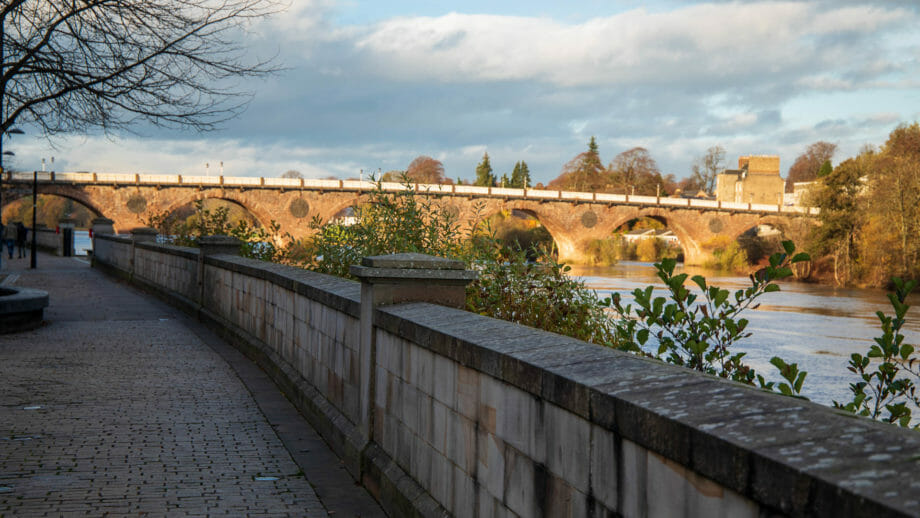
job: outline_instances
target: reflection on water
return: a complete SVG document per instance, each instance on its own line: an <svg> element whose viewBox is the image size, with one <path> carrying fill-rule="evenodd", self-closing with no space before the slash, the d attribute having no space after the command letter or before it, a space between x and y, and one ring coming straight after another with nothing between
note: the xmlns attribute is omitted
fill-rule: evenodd
<svg viewBox="0 0 920 518"><path fill-rule="evenodd" d="M789 361L798 363L800 368L808 371L804 391L811 400L826 404L849 399L848 384L857 380L846 368L850 355L855 352L865 353L872 344L872 339L881 333L876 311L891 313L885 290L843 288L795 282L781 282L781 292L764 294L760 299L760 308L742 315L750 321L748 328L754 335L738 343L737 350L746 352L748 363L772 379L776 379L774 367L768 363L771 356L779 356ZM652 285L665 290L651 263L623 262L611 267L572 267L571 274L581 278L603 298L617 291L629 302L632 290ZM705 276L709 284L732 291L750 286L749 278L699 268L678 266L685 274ZM905 342L913 344L920 342L920 299L916 293L907 302L913 306L907 317ZM695 284L688 281L688 286L696 288Z"/></svg>

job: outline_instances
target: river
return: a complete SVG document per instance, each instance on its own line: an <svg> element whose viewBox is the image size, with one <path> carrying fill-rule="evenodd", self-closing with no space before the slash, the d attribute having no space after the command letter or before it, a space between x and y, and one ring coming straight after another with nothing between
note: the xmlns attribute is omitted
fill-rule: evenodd
<svg viewBox="0 0 920 518"><path fill-rule="evenodd" d="M781 291L762 295L758 309L741 314L750 321L748 328L753 334L736 345L735 350L747 352L746 362L769 379L779 380L776 369L768 363L771 357L779 356L788 362L798 363L799 368L808 372L802 393L813 401L828 405L835 401L850 401L849 384L856 381L856 375L846 370L850 355L855 352L866 353L875 337L881 334L878 318L875 313L880 310L889 315L892 311L884 290L833 287L799 282L781 282ZM602 298L615 291L627 295L634 289L652 284L663 290L663 286L650 263L622 262L612 267L573 267L570 273L581 278L589 288L595 289ZM748 278L686 266L683 270L691 275L700 274L707 278L707 283L732 291L751 285ZM907 316L905 343L920 345L920 297L915 292L909 301L912 307Z"/></svg>

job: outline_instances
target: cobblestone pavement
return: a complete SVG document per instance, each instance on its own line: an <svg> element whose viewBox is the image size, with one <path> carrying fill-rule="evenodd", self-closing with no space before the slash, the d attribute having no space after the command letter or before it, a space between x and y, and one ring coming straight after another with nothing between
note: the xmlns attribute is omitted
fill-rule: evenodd
<svg viewBox="0 0 920 518"><path fill-rule="evenodd" d="M74 259L39 256L39 270L22 270L28 260L3 261L8 283L45 290L52 295L43 326L35 331L0 336L0 516L329 516L329 511L312 487L304 473L235 370L205 341L200 330L191 329L187 318L165 304L100 274ZM338 493L366 493L347 479L338 478ZM308 449L295 452L302 464L311 462ZM317 455L321 464L330 463L328 450ZM335 516L351 516L362 513L345 511Z"/></svg>

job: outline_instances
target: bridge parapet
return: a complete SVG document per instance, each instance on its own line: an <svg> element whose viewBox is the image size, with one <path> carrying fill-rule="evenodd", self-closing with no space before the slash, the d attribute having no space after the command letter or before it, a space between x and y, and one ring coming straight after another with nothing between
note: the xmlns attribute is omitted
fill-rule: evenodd
<svg viewBox="0 0 920 518"><path fill-rule="evenodd" d="M525 516L761 516L769 515L912 516L920 515L920 437L916 433L844 414L812 403L784 397L571 339L451 308L414 301L363 312L358 283L284 266L224 255L204 258L204 295L181 287L194 285L199 258L197 250L141 243L134 281L193 312L259 362L309 418L392 515ZM132 247L130 240L100 235L98 265L118 273ZM373 353L361 352L359 323L369 313L376 347ZM373 401L373 412L361 412L361 400Z"/></svg>
<svg viewBox="0 0 920 518"><path fill-rule="evenodd" d="M626 195L604 193L491 187L445 184L405 184L393 182L374 183L370 181L211 176L87 173L62 172L58 173L40 172L37 180L43 184L92 185L120 186L135 185L139 186L200 188L209 187L252 189L329 191L367 193L378 189L390 192L396 192L409 189L432 195L547 201L558 201L593 204L674 207L708 210L748 212L767 214L800 215L816 215L819 209L805 207L729 202L684 198ZM32 173L17 173L9 172L4 182L14 183L32 183Z"/></svg>

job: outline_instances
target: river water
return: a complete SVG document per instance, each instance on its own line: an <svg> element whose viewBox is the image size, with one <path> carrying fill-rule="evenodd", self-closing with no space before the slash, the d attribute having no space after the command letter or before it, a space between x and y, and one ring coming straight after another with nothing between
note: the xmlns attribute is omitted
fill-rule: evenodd
<svg viewBox="0 0 920 518"><path fill-rule="evenodd" d="M779 356L788 362L798 363L799 368L808 372L802 393L814 401L829 405L834 401L850 401L849 384L856 381L856 375L846 370L850 355L855 352L866 354L874 338L882 333L875 313L880 310L889 315L892 311L884 290L833 287L799 282L781 282L781 292L767 293L759 299L761 307L741 314L750 321L748 329L753 335L736 344L735 350L747 352L746 362L769 379L778 380L777 370L768 362L771 357ZM579 277L603 298L619 291L626 300L632 300L628 293L636 288L654 285L663 292L664 288L650 263L623 262L611 267L573 267L571 274ZM750 286L749 278L687 266L683 271L691 275L702 274L709 284L732 291ZM920 345L920 297L915 293L909 301L912 307L907 316L905 343ZM696 287L689 280L687 286Z"/></svg>

